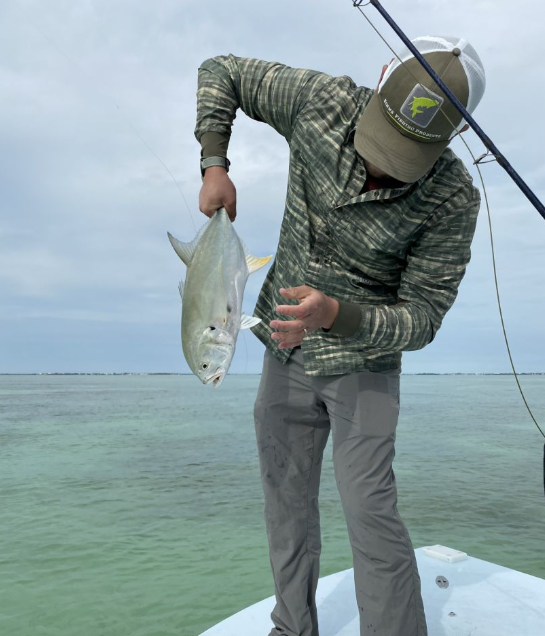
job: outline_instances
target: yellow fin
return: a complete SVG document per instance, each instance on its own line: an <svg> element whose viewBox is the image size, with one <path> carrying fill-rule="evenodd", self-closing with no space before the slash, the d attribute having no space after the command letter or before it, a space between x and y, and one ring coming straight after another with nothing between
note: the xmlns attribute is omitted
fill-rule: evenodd
<svg viewBox="0 0 545 636"><path fill-rule="evenodd" d="M246 256L246 261L248 268L250 274L258 270L267 264L272 259L272 255L265 257L261 257L263 258L253 256L247 253Z"/></svg>

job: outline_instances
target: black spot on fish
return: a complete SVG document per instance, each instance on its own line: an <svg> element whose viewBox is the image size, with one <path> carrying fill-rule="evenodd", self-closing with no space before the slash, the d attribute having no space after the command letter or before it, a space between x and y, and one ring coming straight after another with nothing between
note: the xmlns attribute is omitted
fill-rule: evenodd
<svg viewBox="0 0 545 636"><path fill-rule="evenodd" d="M230 313L231 313L232 309L233 308L229 305L227 305L227 312Z"/></svg>
<svg viewBox="0 0 545 636"><path fill-rule="evenodd" d="M211 326L208 328L212 331L216 329L216 328L215 326Z"/></svg>

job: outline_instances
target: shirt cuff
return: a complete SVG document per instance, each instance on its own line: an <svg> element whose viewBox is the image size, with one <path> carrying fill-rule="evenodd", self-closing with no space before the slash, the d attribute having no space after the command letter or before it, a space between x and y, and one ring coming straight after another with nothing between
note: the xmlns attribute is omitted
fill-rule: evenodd
<svg viewBox="0 0 545 636"><path fill-rule="evenodd" d="M328 329L323 329L324 332L339 336L348 337L353 336L357 331L361 323L362 317L362 308L359 304L350 303L338 300L339 308L337 316L332 326Z"/></svg>
<svg viewBox="0 0 545 636"><path fill-rule="evenodd" d="M214 156L227 157L227 153L230 136L222 133L214 132L206 132L201 136L200 141L202 147L201 154L202 159Z"/></svg>

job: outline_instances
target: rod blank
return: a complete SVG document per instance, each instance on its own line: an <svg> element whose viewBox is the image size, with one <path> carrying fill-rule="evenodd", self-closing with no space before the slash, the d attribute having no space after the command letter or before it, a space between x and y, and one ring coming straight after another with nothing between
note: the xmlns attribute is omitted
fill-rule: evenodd
<svg viewBox="0 0 545 636"><path fill-rule="evenodd" d="M493 154L498 163L508 174L536 209L545 221L545 207L508 161L456 97L444 83L431 67L405 34L386 11L378 0L370 0L367 4L371 4L375 7L412 53L457 109L484 144L489 151ZM363 0L358 1L356 0L353 5L359 9Z"/></svg>

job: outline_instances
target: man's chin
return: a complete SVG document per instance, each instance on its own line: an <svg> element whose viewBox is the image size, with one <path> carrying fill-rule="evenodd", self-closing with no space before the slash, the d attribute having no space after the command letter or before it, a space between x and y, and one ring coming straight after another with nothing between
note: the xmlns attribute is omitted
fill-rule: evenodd
<svg viewBox="0 0 545 636"><path fill-rule="evenodd" d="M376 179L383 180L392 180L393 177L365 159L364 160L364 164L366 168L367 173Z"/></svg>

